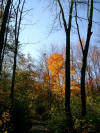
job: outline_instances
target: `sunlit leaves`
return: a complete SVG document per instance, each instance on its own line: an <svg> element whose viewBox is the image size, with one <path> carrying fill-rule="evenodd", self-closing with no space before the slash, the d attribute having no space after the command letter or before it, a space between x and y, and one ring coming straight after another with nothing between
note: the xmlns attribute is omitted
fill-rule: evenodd
<svg viewBox="0 0 100 133"><path fill-rule="evenodd" d="M56 53L52 55L51 54L50 58L47 59L48 67L50 71L52 76L56 75L56 76L60 73L61 73L62 70L64 65L63 56L63 55Z"/></svg>
<svg viewBox="0 0 100 133"><path fill-rule="evenodd" d="M52 88L51 86L51 88L53 91L63 93L64 95L65 83L65 65L64 61L63 54L55 53L54 54L50 56L47 60L47 65L50 72L50 76L51 80L50 80ZM75 65L71 66L71 75L73 78L71 80L71 90L76 90L77 88L78 92L80 88L77 86L77 80L78 82L79 78L77 78L77 73L75 71L75 66L73 66ZM49 81L49 78L48 79Z"/></svg>

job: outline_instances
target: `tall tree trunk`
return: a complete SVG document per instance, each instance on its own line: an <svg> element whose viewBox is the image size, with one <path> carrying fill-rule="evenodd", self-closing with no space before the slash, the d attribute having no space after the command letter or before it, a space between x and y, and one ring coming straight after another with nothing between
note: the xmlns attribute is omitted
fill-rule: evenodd
<svg viewBox="0 0 100 133"><path fill-rule="evenodd" d="M8 33L6 31L5 35L4 46L2 51L1 64L0 68L1 72L0 74L0 78L2 78L2 68L3 62L5 51L7 40Z"/></svg>
<svg viewBox="0 0 100 133"><path fill-rule="evenodd" d="M66 42L66 55L65 68L65 104L66 112L68 113L69 111L69 116L71 114L70 107L70 35L71 34L67 33Z"/></svg>
<svg viewBox="0 0 100 133"><path fill-rule="evenodd" d="M85 47L83 53L83 60L82 61L83 65L82 63L81 76L81 94L82 108L82 116L85 116L86 114L86 99L85 84L85 75L87 64L88 48L89 50L90 39L92 34L91 29L92 29L92 25L93 11L93 0L91 0L90 12L90 16L88 22L88 28L86 42Z"/></svg>
<svg viewBox="0 0 100 133"><path fill-rule="evenodd" d="M13 107L14 99L14 87L15 83L16 69L17 56L18 52L18 44L19 36L20 28L22 17L23 10L25 2L25 0L23 0L22 7L19 15L19 10L21 2L21 0L18 1L17 12L15 12L16 17L15 24L15 45L14 58L13 70L12 79L11 89L11 93L10 98L11 96L11 102L12 106L11 109ZM19 16L19 21L18 18L18 14Z"/></svg>
<svg viewBox="0 0 100 133"><path fill-rule="evenodd" d="M14 88L15 82L16 68L16 63L17 59L18 45L18 40L16 40L15 45L14 58L13 71L12 77L11 90L11 102L13 106L14 100Z"/></svg>
<svg viewBox="0 0 100 133"><path fill-rule="evenodd" d="M68 125L67 129L69 127L70 130L73 126L73 123L71 111L70 106L70 92L71 94L70 89L70 34L68 31L66 38L66 54L65 69L65 108L67 120L67 127Z"/></svg>
<svg viewBox="0 0 100 133"><path fill-rule="evenodd" d="M2 52L4 44L4 39L6 27L7 22L9 13L9 11L11 3L12 0L8 0L7 3L7 5L6 5L4 13L2 22L1 26L0 35L0 76L1 74L2 60Z"/></svg>
<svg viewBox="0 0 100 133"><path fill-rule="evenodd" d="M91 31L92 27L93 12L93 0L91 0L91 4L89 6L89 0L88 3L88 8L87 12L88 16L88 25L87 34L85 46L83 49L83 47L80 34L79 30L79 26L77 20L77 6L76 5L77 1L75 0L75 8L76 14L75 18L76 22L77 30L80 43L83 55L82 63L81 74L81 96L82 108L82 112L81 112L83 117L84 116L85 116L87 111L86 110L86 99L85 84L85 76L87 64L87 60L88 52L89 48L90 40L92 33ZM90 11L89 9L90 7Z"/></svg>
<svg viewBox="0 0 100 133"><path fill-rule="evenodd" d="M2 77L2 66L5 53L5 51L7 43L8 31L9 27L10 17L12 11L12 7L11 7L8 18L6 26L5 37L4 38L4 42L2 51L1 64L0 66L1 74L0 76Z"/></svg>
<svg viewBox="0 0 100 133"><path fill-rule="evenodd" d="M69 19L68 26L65 18L65 16L60 0L57 0L58 4L59 4L60 10L62 16L62 20L64 25L64 29L66 34L66 53L65 68L65 103L66 119L67 119L66 124L67 128L66 126L66 132L73 132L73 122L71 113L70 104L70 38L71 26L72 18L73 4L73 0L71 0L71 2L69 12Z"/></svg>

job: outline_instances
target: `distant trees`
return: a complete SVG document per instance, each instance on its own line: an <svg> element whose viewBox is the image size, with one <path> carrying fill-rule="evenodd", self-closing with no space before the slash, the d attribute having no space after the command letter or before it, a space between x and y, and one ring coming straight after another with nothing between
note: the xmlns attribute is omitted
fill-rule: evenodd
<svg viewBox="0 0 100 133"><path fill-rule="evenodd" d="M88 80L89 78L88 83L89 86L92 90L91 89L92 93L93 94L97 91L99 91L100 85L100 66L99 68L100 64L100 51L98 47L94 45L95 46L90 47L88 59L87 68Z"/></svg>

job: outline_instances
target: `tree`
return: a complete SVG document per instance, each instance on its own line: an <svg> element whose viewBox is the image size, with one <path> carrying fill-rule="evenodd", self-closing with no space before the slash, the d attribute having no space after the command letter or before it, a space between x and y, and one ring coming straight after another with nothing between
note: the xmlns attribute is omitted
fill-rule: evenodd
<svg viewBox="0 0 100 133"><path fill-rule="evenodd" d="M51 89L52 91L62 96L63 98L65 91L64 89L65 85L65 66L64 57L65 55L59 53L55 53L53 54L48 58L47 59L47 65L49 72L50 70L50 76L49 74L51 81L50 80ZM75 66L76 62L74 62L73 56L71 53L71 66L70 70L71 78L71 90L72 92L79 91L79 87L77 86L77 82L79 78L75 76L77 75L77 74L75 70L76 69ZM48 76L47 77L48 79Z"/></svg>
<svg viewBox="0 0 100 133"><path fill-rule="evenodd" d="M88 60L89 64L88 62L87 72L89 76L89 80L90 78L92 83L90 84L92 85L88 84L90 85L92 90L90 91L94 91L94 88L96 92L96 89L99 90L100 85L99 87L100 81L99 82L100 78L100 67L99 69L100 63L100 52L97 46L94 45L93 48L92 46L89 52L89 55Z"/></svg>
<svg viewBox="0 0 100 133"><path fill-rule="evenodd" d="M1 74L2 60L2 52L4 44L4 38L5 34L6 26L8 19L10 6L12 2L12 0L8 0L4 11L2 22L0 32L0 76Z"/></svg>
<svg viewBox="0 0 100 133"><path fill-rule="evenodd" d="M70 104L70 40L71 26L72 20L73 4L73 0L69 1L69 12L68 25L67 23L64 11L60 0L57 0L58 6L59 4L60 11L62 18L64 28L66 36L66 52L65 67L65 108L67 121L68 121L67 125L67 129L66 133L69 129L70 131L73 127L72 117L71 113Z"/></svg>
<svg viewBox="0 0 100 133"><path fill-rule="evenodd" d="M51 82L50 83L52 87L51 88L53 91L57 93L57 92L61 92L61 96L63 91L62 85L64 81L65 75L64 66L64 62L63 55L58 53L55 53L48 58L47 59L47 66L50 72L50 76Z"/></svg>
<svg viewBox="0 0 100 133"><path fill-rule="evenodd" d="M13 37L12 31L13 29L10 25L11 18L12 8L12 4L11 6L9 14L8 19L6 26L5 34L3 47L2 51L1 62L1 67L0 65L1 69L0 67L1 71L1 78L2 76L2 69L4 58L4 56L7 54L5 53L9 53L11 50L11 40L14 40L12 39ZM10 40L10 41L9 42L9 40ZM13 49L13 48L12 47L12 49Z"/></svg>
<svg viewBox="0 0 100 133"><path fill-rule="evenodd" d="M11 89L11 93L10 98L11 96L12 106L14 102L14 89L15 81L16 71L17 57L18 53L19 39L20 28L22 17L23 10L25 2L25 0L23 0L22 6L21 7L21 11L20 8L21 0L19 0L18 3L17 7L15 11L15 35L14 33L15 37L15 40L14 45L15 43L14 57L13 69L12 80Z"/></svg>
<svg viewBox="0 0 100 133"><path fill-rule="evenodd" d="M76 0L75 3L76 12L76 16L75 19L76 17L76 22L78 34L79 38L82 51L83 55L82 63L81 74L81 94L82 108L82 116L85 116L86 114L86 99L85 84L85 75L87 63L87 59L89 47L91 35L92 35L92 30L91 32L92 26L93 12L93 0L89 1L88 2L88 13L87 11L88 17L88 22L87 35L85 44L84 48L82 45L81 36L80 35L79 28L77 20L77 11Z"/></svg>

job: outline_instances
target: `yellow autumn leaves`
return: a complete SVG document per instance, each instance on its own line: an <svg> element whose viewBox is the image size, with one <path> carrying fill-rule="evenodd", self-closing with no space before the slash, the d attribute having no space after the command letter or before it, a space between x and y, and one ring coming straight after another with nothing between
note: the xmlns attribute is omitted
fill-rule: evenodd
<svg viewBox="0 0 100 133"><path fill-rule="evenodd" d="M3 112L1 116L0 123L0 127L2 127L2 133L7 133L7 123L11 122L10 121L11 116L10 115L8 112Z"/></svg>
<svg viewBox="0 0 100 133"><path fill-rule="evenodd" d="M65 80L64 82L65 76L65 63L64 59L63 54L55 53L53 54L48 58L47 59L47 66L50 72L50 78L48 78L46 79L51 79L52 88L50 88L54 91L58 92L59 89L64 95ZM74 90L74 89L79 91L79 86L76 85L76 83L78 79L76 78L75 78L71 80L71 89ZM74 77L78 74L76 74L74 66L71 66L71 75L73 75Z"/></svg>

